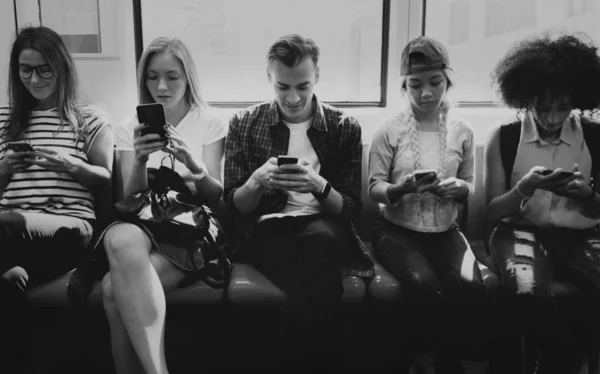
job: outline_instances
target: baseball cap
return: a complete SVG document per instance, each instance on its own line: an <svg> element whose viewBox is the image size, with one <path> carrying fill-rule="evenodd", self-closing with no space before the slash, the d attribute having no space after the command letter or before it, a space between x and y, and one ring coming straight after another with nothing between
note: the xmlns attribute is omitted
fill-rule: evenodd
<svg viewBox="0 0 600 374"><path fill-rule="evenodd" d="M401 61L401 75L405 75L427 71L449 68L450 66L448 51L443 44L432 38L424 36L419 36L408 43L402 52Z"/></svg>

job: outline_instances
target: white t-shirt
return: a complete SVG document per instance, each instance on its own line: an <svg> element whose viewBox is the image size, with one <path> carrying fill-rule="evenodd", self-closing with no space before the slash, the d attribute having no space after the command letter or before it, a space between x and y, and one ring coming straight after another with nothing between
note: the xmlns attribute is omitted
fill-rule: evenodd
<svg viewBox="0 0 600 374"><path fill-rule="evenodd" d="M312 118L302 123L289 123L284 121L284 124L289 128L290 132L288 151L287 155L307 160L318 174L320 170L320 162L308 137L307 131L312 122ZM311 193L300 193L287 190L288 200L286 205L281 213L275 213L262 216L259 221L269 218L289 216L300 216L316 214L321 211L320 204Z"/></svg>
<svg viewBox="0 0 600 374"><path fill-rule="evenodd" d="M205 145L211 144L225 137L227 133L226 123L220 118L216 114L211 108L199 107L191 109L176 127L176 129L188 145L195 160L199 162L203 162L203 149ZM133 128L138 125L137 115L134 115L119 125L114 131L117 150L134 151L133 140ZM147 163L147 167L159 168L161 165L171 167L169 153L158 151L151 154ZM186 167L181 163L175 160L174 163L174 168L186 181L191 190L195 192L195 185L189 176L190 174Z"/></svg>

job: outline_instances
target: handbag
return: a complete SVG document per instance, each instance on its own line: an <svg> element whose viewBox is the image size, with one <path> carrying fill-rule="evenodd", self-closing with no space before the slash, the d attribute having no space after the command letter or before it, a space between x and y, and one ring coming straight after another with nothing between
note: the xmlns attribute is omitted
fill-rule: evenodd
<svg viewBox="0 0 600 374"><path fill-rule="evenodd" d="M148 168L148 182L149 186L146 190L133 194L121 202L114 203L119 220L141 225L151 233L159 251L181 269L196 274L210 286L216 288L224 288L230 279L231 264L226 236L223 227L214 213L206 204L201 197L193 195L180 175L171 168L163 166L159 168Z"/></svg>

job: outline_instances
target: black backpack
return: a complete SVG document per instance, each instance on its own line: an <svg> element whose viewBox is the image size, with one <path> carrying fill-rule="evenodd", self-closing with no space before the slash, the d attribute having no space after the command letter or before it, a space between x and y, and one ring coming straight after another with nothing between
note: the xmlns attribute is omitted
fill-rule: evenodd
<svg viewBox="0 0 600 374"><path fill-rule="evenodd" d="M512 173L520 138L521 130L521 121L516 121L501 126L500 131L500 150L502 162L505 171L506 181L506 188L510 190L510 178ZM585 142L590 152L592 161L592 169L591 173L592 181L596 176L600 167L600 123L592 120L586 117L580 117Z"/></svg>

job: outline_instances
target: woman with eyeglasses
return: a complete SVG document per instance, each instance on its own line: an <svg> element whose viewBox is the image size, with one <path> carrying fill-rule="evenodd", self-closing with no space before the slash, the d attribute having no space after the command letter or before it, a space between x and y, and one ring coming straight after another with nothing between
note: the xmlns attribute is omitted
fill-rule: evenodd
<svg viewBox="0 0 600 374"><path fill-rule="evenodd" d="M142 134L148 125L135 116L129 119L116 129L116 141L120 156L120 174L123 178L123 196L127 197L148 187L148 168L170 167L181 176L192 193L201 196L211 207L216 207L222 195L221 171L226 131L225 124L202 99L195 65L187 48L180 40L161 37L152 41L142 54L138 67L138 92L140 104L163 103L166 120L165 131L167 140L155 133ZM118 373L168 373L164 345L165 314L166 310L165 293L182 284L195 280L198 273L189 270L181 260L186 250L153 233L142 224L118 223L108 228L102 242L109 261L110 271L103 279L104 308L110 325L113 358Z"/></svg>
<svg viewBox="0 0 600 374"><path fill-rule="evenodd" d="M85 257L96 219L94 202L97 192L110 189L113 154L113 137L110 125L98 109L77 103L77 77L74 62L60 36L51 29L44 27L27 27L18 33L12 46L9 65L9 105L0 108L0 286L2 302L0 321L9 323L2 327L3 341L12 332L19 334L22 312L18 307L24 304L24 293L26 289L72 270ZM13 352L2 351L8 359L14 357ZM12 368L6 372L18 372L18 368ZM16 337L12 348L19 344ZM3 370L7 361L2 360Z"/></svg>

